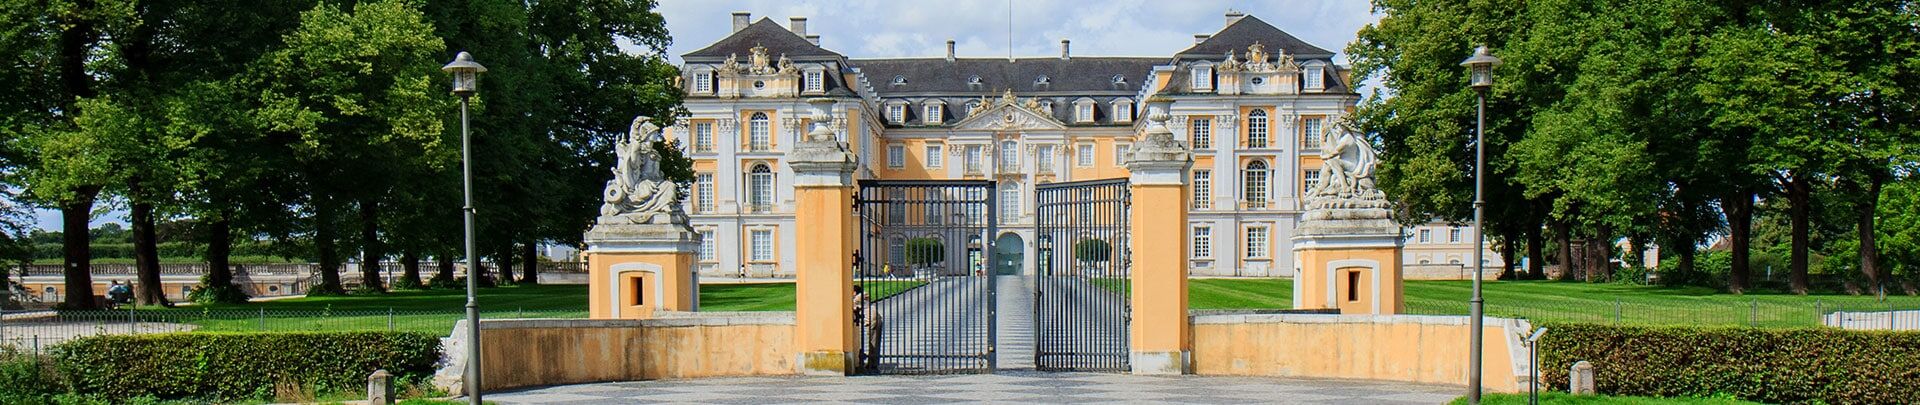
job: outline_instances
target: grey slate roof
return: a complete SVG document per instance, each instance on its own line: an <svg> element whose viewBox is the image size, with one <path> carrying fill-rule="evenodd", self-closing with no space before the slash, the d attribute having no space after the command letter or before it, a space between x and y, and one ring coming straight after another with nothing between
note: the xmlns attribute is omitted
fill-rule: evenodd
<svg viewBox="0 0 1920 405"><path fill-rule="evenodd" d="M754 46L764 46L770 55L776 57L783 54L794 60L830 58L835 59L844 58L840 54L820 47L768 18L762 19L704 48L682 55L683 60L705 60L718 61L735 54L744 62Z"/></svg>
<svg viewBox="0 0 1920 405"><path fill-rule="evenodd" d="M1121 57L1074 57L1065 60L1049 57L1008 60L1001 58L964 58L951 61L941 58L887 59L857 59L848 61L850 65L860 70L881 97L909 94L965 94L998 95L1008 88L1023 96L1047 92L1086 94L1135 94L1146 81L1153 67L1169 62L1167 58ZM1034 84L1043 74L1051 82L1043 86ZM1125 83L1116 85L1111 79L1116 75L1124 76ZM980 79L980 85L969 85L970 78L977 75ZM905 78L905 85L892 85L895 77Z"/></svg>
<svg viewBox="0 0 1920 405"><path fill-rule="evenodd" d="M1244 57L1248 47L1256 42L1265 45L1268 51L1276 53L1281 50L1293 55L1298 59L1325 59L1333 57L1334 53L1301 40L1253 16L1248 15L1227 26L1204 41L1176 54L1176 58L1221 59L1230 50Z"/></svg>

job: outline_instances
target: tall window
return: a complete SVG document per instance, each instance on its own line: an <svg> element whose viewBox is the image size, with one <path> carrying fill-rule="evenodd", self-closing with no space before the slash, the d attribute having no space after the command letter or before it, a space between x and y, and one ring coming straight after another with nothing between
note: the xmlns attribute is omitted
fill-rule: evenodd
<svg viewBox="0 0 1920 405"><path fill-rule="evenodd" d="M1211 170L1197 170L1192 173L1193 178L1192 181L1192 208L1197 209L1211 209Z"/></svg>
<svg viewBox="0 0 1920 405"><path fill-rule="evenodd" d="M1305 77L1304 84L1307 89L1316 90L1324 89L1324 68L1320 66L1309 66L1304 71Z"/></svg>
<svg viewBox="0 0 1920 405"><path fill-rule="evenodd" d="M1095 107L1091 102L1077 104L1076 109L1077 122L1093 122L1095 119L1094 115Z"/></svg>
<svg viewBox="0 0 1920 405"><path fill-rule="evenodd" d="M965 147L965 170L970 173L979 173L982 168L983 150L982 146L976 145L970 145Z"/></svg>
<svg viewBox="0 0 1920 405"><path fill-rule="evenodd" d="M1264 226L1247 227L1246 234L1245 247L1246 257L1251 259L1268 257L1268 228Z"/></svg>
<svg viewBox="0 0 1920 405"><path fill-rule="evenodd" d="M1113 160L1116 165L1122 165L1126 163L1128 153L1130 149L1130 144L1116 144L1114 148L1114 158Z"/></svg>
<svg viewBox="0 0 1920 405"><path fill-rule="evenodd" d="M905 105L895 104L893 105L889 105L887 115L889 121L898 124L905 124Z"/></svg>
<svg viewBox="0 0 1920 405"><path fill-rule="evenodd" d="M1006 183L1001 186L1000 195L1000 211L999 216L1004 220L1001 222L1013 222L1012 220L1019 216L1021 207L1020 202L1021 193L1020 186L1016 183Z"/></svg>
<svg viewBox="0 0 1920 405"><path fill-rule="evenodd" d="M749 200L754 211L759 212L770 211L772 207L774 188L774 175L767 164L756 164L751 169L749 175Z"/></svg>
<svg viewBox="0 0 1920 405"><path fill-rule="evenodd" d="M904 146L898 145L888 145L887 150L887 163L889 167L896 168L904 167Z"/></svg>
<svg viewBox="0 0 1920 405"><path fill-rule="evenodd" d="M1211 119L1190 119L1190 140L1194 149L1200 149L1211 148Z"/></svg>
<svg viewBox="0 0 1920 405"><path fill-rule="evenodd" d="M1418 243L1431 243L1431 229L1420 229L1418 233Z"/></svg>
<svg viewBox="0 0 1920 405"><path fill-rule="evenodd" d="M808 71L804 73L804 91L811 92L818 92L823 91L823 80L824 72L820 71Z"/></svg>
<svg viewBox="0 0 1920 405"><path fill-rule="evenodd" d="M1268 119L1267 114L1264 110L1256 109L1249 113L1247 129L1247 147L1252 148L1264 148L1268 147Z"/></svg>
<svg viewBox="0 0 1920 405"><path fill-rule="evenodd" d="M1302 194L1312 191L1317 185L1319 181L1319 171L1315 170L1308 170L1303 171Z"/></svg>
<svg viewBox="0 0 1920 405"><path fill-rule="evenodd" d="M1132 107L1131 103L1123 103L1117 102L1112 105L1111 121L1116 122L1130 122L1132 119Z"/></svg>
<svg viewBox="0 0 1920 405"><path fill-rule="evenodd" d="M943 105L939 104L930 104L925 106L925 115L923 118L923 124L932 125L941 123L944 121L943 114Z"/></svg>
<svg viewBox="0 0 1920 405"><path fill-rule="evenodd" d="M713 211L715 206L714 197L714 178L712 173L701 173L697 175L696 186L696 212L704 213Z"/></svg>
<svg viewBox="0 0 1920 405"><path fill-rule="evenodd" d="M1449 230L1449 243L1457 243L1461 242L1462 230L1456 227Z"/></svg>
<svg viewBox="0 0 1920 405"><path fill-rule="evenodd" d="M755 229L750 232L750 243L751 247L750 260L756 262L770 262L774 260L774 243L772 230L766 229Z"/></svg>
<svg viewBox="0 0 1920 405"><path fill-rule="evenodd" d="M749 149L753 151L765 151L771 149L771 144L770 125L768 116L764 113L755 112L750 119L750 128Z"/></svg>
<svg viewBox="0 0 1920 405"><path fill-rule="evenodd" d="M1055 147L1051 145L1043 145L1038 148L1036 160L1036 169L1041 172L1046 173L1053 173L1053 163L1055 152Z"/></svg>
<svg viewBox="0 0 1920 405"><path fill-rule="evenodd" d="M694 129L694 147L696 152L711 152L713 148L713 124L709 122L698 122L693 125Z"/></svg>
<svg viewBox="0 0 1920 405"><path fill-rule="evenodd" d="M1081 144L1076 146L1076 166L1089 167L1094 166L1095 158L1094 146L1090 144Z"/></svg>
<svg viewBox="0 0 1920 405"><path fill-rule="evenodd" d="M1318 149L1321 143L1323 126L1326 118L1315 117L1302 120L1302 130L1303 148L1308 149Z"/></svg>
<svg viewBox="0 0 1920 405"><path fill-rule="evenodd" d="M700 242L699 259L702 261L713 261L715 257L715 236L714 234L716 230L712 229L707 229L700 232Z"/></svg>
<svg viewBox="0 0 1920 405"><path fill-rule="evenodd" d="M1195 259L1206 259L1211 258L1212 254L1211 247L1211 228L1204 226L1193 227L1192 236L1192 249L1191 256Z"/></svg>
<svg viewBox="0 0 1920 405"><path fill-rule="evenodd" d="M1243 175L1244 199L1248 208L1265 208L1267 202L1269 170L1264 161L1256 160L1247 164Z"/></svg>
<svg viewBox="0 0 1920 405"><path fill-rule="evenodd" d="M1212 87L1213 71L1211 66L1195 66L1192 70L1192 81L1191 79L1192 88L1198 90L1210 89Z"/></svg>
<svg viewBox="0 0 1920 405"><path fill-rule="evenodd" d="M706 94L712 92L713 72L702 71L694 73L693 84L693 88L692 92L699 94Z"/></svg>
<svg viewBox="0 0 1920 405"><path fill-rule="evenodd" d="M1016 142L1012 141L1006 141L1001 143L999 151L1000 159L1000 172L1014 172L1019 170L1020 162L1019 150Z"/></svg>
<svg viewBox="0 0 1920 405"><path fill-rule="evenodd" d="M943 146L939 145L928 145L925 147L926 159L926 163L928 167L942 167L944 162L944 153Z"/></svg>

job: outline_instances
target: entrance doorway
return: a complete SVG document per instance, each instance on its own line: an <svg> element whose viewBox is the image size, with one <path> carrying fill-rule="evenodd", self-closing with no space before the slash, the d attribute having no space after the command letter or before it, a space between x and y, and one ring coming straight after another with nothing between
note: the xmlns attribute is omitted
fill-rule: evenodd
<svg viewBox="0 0 1920 405"><path fill-rule="evenodd" d="M996 275L1015 275L1020 274L1023 268L1025 247L1023 238L1016 233L1008 232L998 237L993 245L995 253L995 263L994 267Z"/></svg>

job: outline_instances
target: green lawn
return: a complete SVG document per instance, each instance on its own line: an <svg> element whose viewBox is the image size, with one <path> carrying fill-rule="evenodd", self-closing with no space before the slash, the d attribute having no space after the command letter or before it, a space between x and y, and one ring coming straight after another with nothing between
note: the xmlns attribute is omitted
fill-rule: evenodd
<svg viewBox="0 0 1920 405"><path fill-rule="evenodd" d="M1668 398L1592 395L1575 395L1559 392L1542 392L1539 399L1541 404L1571 405L1602 405L1623 404L1648 405L1745 405L1758 403L1725 398ZM1487 394L1482 397L1482 403L1490 405L1523 405L1528 403L1528 394ZM1464 396L1450 403L1454 405L1461 405L1469 403Z"/></svg>
<svg viewBox="0 0 1920 405"><path fill-rule="evenodd" d="M1282 309L1291 308L1291 280L1285 279L1190 279L1189 284L1189 306L1193 309Z"/></svg>
<svg viewBox="0 0 1920 405"><path fill-rule="evenodd" d="M928 281L914 280L864 280L857 282L872 300L878 301L907 291L928 284ZM791 310L792 299L788 299L788 305ZM714 286L703 287L703 295L706 289ZM792 284L784 284L790 289L792 288Z"/></svg>

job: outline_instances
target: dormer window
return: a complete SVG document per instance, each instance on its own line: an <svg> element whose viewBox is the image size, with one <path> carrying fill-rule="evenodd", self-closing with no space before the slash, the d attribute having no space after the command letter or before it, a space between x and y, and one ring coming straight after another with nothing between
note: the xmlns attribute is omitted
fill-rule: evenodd
<svg viewBox="0 0 1920 405"><path fill-rule="evenodd" d="M1124 75L1115 75L1111 77L1111 82L1115 85L1124 85L1127 83L1126 79Z"/></svg>
<svg viewBox="0 0 1920 405"><path fill-rule="evenodd" d="M1075 116L1077 122L1088 123L1095 121L1095 104L1090 100L1083 100L1075 103Z"/></svg>
<svg viewBox="0 0 1920 405"><path fill-rule="evenodd" d="M924 110L923 123L930 125L939 124L943 122L943 105L938 103L932 103L925 105Z"/></svg>
<svg viewBox="0 0 1920 405"><path fill-rule="evenodd" d="M1113 122L1130 122L1132 119L1132 103L1128 100L1122 99L1114 101L1111 107L1112 111L1110 115Z"/></svg>
<svg viewBox="0 0 1920 405"><path fill-rule="evenodd" d="M1316 62L1308 65L1304 70L1304 76L1303 84L1306 89L1313 90L1322 90L1326 87L1324 82L1325 74L1325 66Z"/></svg>
<svg viewBox="0 0 1920 405"><path fill-rule="evenodd" d="M897 75L891 80L891 85L904 85L908 82L905 77L901 75Z"/></svg>
<svg viewBox="0 0 1920 405"><path fill-rule="evenodd" d="M1192 68L1191 87L1196 90L1207 90L1212 88L1213 70L1212 66L1208 65L1196 65Z"/></svg>
<svg viewBox="0 0 1920 405"><path fill-rule="evenodd" d="M1041 111L1050 115L1053 113L1053 100L1044 100L1040 102Z"/></svg>
<svg viewBox="0 0 1920 405"><path fill-rule="evenodd" d="M978 85L982 84L982 79L977 75L973 75L968 78L967 83L971 85Z"/></svg>
<svg viewBox="0 0 1920 405"><path fill-rule="evenodd" d="M1045 75L1041 75L1035 80L1034 85L1050 85L1050 78Z"/></svg>
<svg viewBox="0 0 1920 405"><path fill-rule="evenodd" d="M905 105L901 104L892 104L887 107L887 117L890 122L897 124L903 124L905 121Z"/></svg>
<svg viewBox="0 0 1920 405"><path fill-rule="evenodd" d="M803 87L803 91L808 92L822 92L824 87L824 72L819 70L809 70L804 72Z"/></svg>
<svg viewBox="0 0 1920 405"><path fill-rule="evenodd" d="M970 101L965 104L966 110L969 115L980 107L980 103L977 101Z"/></svg>
<svg viewBox="0 0 1920 405"><path fill-rule="evenodd" d="M713 92L713 72L709 71L696 71L693 76L692 92L698 94L709 94Z"/></svg>

